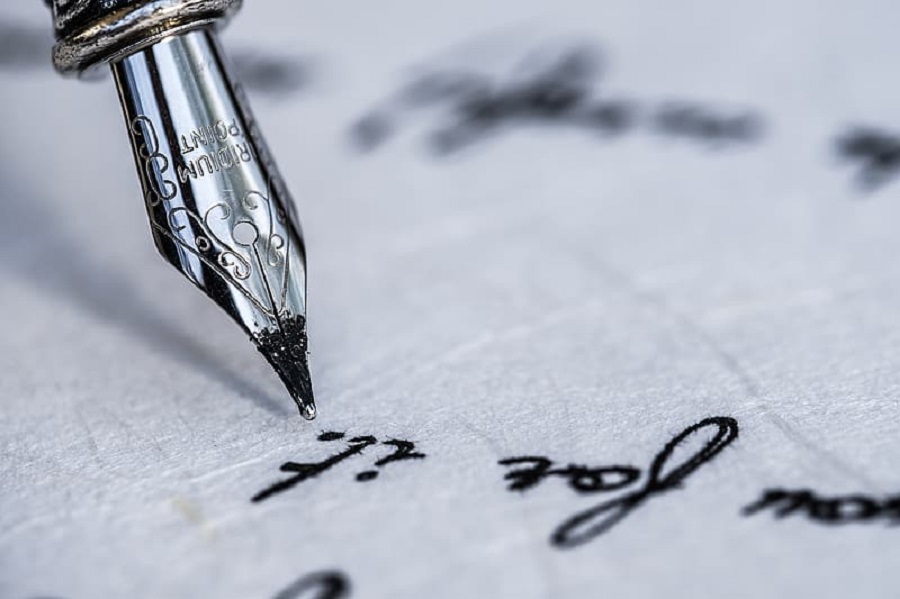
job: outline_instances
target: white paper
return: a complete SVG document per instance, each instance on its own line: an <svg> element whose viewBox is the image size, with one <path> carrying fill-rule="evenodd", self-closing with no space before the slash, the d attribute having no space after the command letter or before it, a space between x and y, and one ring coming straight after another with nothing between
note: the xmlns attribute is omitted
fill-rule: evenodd
<svg viewBox="0 0 900 599"><path fill-rule="evenodd" d="M899 530L885 518L827 526L801 511L779 520L771 510L742 514L766 489L811 490L823 498L862 495L880 500L900 494L900 234L900 178L866 194L853 180L858 168L835 158L835 139L855 124L900 131L898 5L891 2L586 2L301 2L250 2L223 36L227 50L283 65L295 78L289 89L249 88L254 109L298 205L308 248L312 366L320 415L312 424L301 420L273 372L229 319L155 254L112 81L90 84L58 79L48 64L9 59L0 69L0 337L0 597L270 598L308 574L335 569L347 577L352 597L896 597ZM353 146L352 127L373 110L391 111L397 91L422 72L456 69L507 83L522 75L516 67L536 51L562 51L580 43L603 53L595 96L633 100L644 123L609 139L570 125L513 125L446 157L428 151L430 135L454 120L451 103L398 113L397 134L369 153ZM629 491L576 495L562 477L550 477L523 493L508 491L504 458L545 455L557 465L634 465L642 475L666 443L688 427L715 415L736 419L740 436L673 490L649 499L606 533L572 550L551 546L550 535L567 517ZM654 132L647 115L672 100L759 114L763 125L758 141L719 148ZM264 503L250 498L280 478L282 462L320 462L366 434L380 443ZM3 6L4 22L38 31L51 27L41 3L31 0ZM374 481L354 479L392 451L381 441L407 439L427 458L386 465ZM347 432L344 440L317 441L324 431Z"/></svg>

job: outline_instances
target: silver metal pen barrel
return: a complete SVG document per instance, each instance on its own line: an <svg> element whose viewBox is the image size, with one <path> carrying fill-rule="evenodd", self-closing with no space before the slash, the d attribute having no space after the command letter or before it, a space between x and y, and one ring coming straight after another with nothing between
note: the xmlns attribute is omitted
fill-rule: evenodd
<svg viewBox="0 0 900 599"><path fill-rule="evenodd" d="M303 239L293 213L293 204L253 118L240 87L232 82L216 39L213 23L233 13L239 0L53 0L58 39L54 57L57 69L65 73L82 73L108 61L116 81L154 239L160 253L239 324L278 373L304 417L313 418L316 412L308 364L306 321L306 265Z"/></svg>

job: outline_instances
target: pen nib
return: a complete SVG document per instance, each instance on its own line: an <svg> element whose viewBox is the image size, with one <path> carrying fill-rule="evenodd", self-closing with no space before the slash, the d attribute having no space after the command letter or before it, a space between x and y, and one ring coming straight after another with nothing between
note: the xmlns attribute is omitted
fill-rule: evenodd
<svg viewBox="0 0 900 599"><path fill-rule="evenodd" d="M280 377L304 417L311 420L316 413L308 362L306 324L306 259L304 242L292 210L293 204L239 87L232 85L212 30L203 29L168 37L112 64L142 186L154 241L162 255L244 329Z"/></svg>
<svg viewBox="0 0 900 599"><path fill-rule="evenodd" d="M254 336L254 341L258 349L266 358L279 376L297 405L302 416L309 420L315 419L316 411L308 362L308 341L305 320L301 315L280 322L280 327L268 329Z"/></svg>

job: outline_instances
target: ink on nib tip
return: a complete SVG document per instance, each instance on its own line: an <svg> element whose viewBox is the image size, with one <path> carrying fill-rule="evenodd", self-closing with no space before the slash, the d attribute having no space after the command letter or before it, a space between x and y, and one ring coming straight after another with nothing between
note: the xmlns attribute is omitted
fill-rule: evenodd
<svg viewBox="0 0 900 599"><path fill-rule="evenodd" d="M298 365L298 370L301 370L301 376L292 380L287 380L284 376L282 379L290 394L299 409L301 416L307 420L312 420L316 417L317 412L311 385L311 378L305 358L303 363Z"/></svg>
<svg viewBox="0 0 900 599"><path fill-rule="evenodd" d="M310 402L302 405L298 404L301 414L305 419L309 420L313 420L316 416L317 413L315 404L310 397Z"/></svg>
<svg viewBox="0 0 900 599"><path fill-rule="evenodd" d="M279 376L298 407L301 415L309 421L316 417L316 411L307 354L308 338L306 333L305 320L301 315L280 320L280 327L267 329L253 337L257 349L262 353Z"/></svg>

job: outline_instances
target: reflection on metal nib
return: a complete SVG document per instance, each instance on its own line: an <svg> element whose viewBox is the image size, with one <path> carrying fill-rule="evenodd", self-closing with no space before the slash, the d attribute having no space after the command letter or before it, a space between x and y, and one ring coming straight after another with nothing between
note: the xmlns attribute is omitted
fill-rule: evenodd
<svg viewBox="0 0 900 599"><path fill-rule="evenodd" d="M200 30L166 39L112 65L142 185L154 240L163 256L243 327L280 376L305 417L313 418L315 411L307 357L305 248L291 211L291 201L239 88L232 86L212 32Z"/></svg>
<svg viewBox="0 0 900 599"><path fill-rule="evenodd" d="M112 66L156 247L167 260L244 329L281 378L304 417L312 419L316 412L308 364L306 322L306 262L304 242L292 210L293 204L253 118L241 88L232 83L213 29L240 8L241 0L46 0L53 11L57 41L53 64L61 73L83 74L109 62Z"/></svg>

